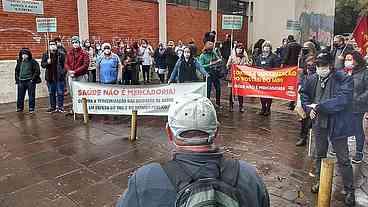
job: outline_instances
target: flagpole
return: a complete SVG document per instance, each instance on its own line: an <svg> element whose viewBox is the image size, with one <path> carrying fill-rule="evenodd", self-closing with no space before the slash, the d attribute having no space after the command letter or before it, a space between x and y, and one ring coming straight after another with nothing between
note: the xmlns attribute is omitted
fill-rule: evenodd
<svg viewBox="0 0 368 207"><path fill-rule="evenodd" d="M348 43L352 40L353 36L361 22L366 15L362 16L361 16L353 31L349 37ZM349 44L345 44L345 46L341 54L342 55L343 55L348 45Z"/></svg>

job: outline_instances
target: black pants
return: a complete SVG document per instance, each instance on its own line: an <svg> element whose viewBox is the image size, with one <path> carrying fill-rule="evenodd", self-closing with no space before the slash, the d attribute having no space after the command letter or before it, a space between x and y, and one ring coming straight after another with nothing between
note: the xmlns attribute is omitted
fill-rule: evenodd
<svg viewBox="0 0 368 207"><path fill-rule="evenodd" d="M232 108L234 104L232 89L233 88L230 88L230 92L229 99L230 107ZM244 102L243 96L238 96L239 109L240 108L244 107L243 106L243 102Z"/></svg>
<svg viewBox="0 0 368 207"><path fill-rule="evenodd" d="M209 98L210 100L211 95L212 85L214 86L216 93L216 103L219 107L220 106L221 90L221 84L220 79L219 79L215 77L211 76L207 78L207 98Z"/></svg>
<svg viewBox="0 0 368 207"><path fill-rule="evenodd" d="M309 131L311 127L311 121L309 117L308 117L304 119L302 119L301 123L301 127L300 138L304 140L307 140L308 138Z"/></svg>
<svg viewBox="0 0 368 207"><path fill-rule="evenodd" d="M20 80L18 84L17 85L17 110L19 110L23 111L24 109L24 101L26 93L28 92L29 102L29 111L34 111L35 109L35 104L36 98L35 100L36 88L36 83L30 80Z"/></svg>
<svg viewBox="0 0 368 207"><path fill-rule="evenodd" d="M268 98L260 98L260 100L262 107L262 111L265 112L269 112L271 111L272 99Z"/></svg>
<svg viewBox="0 0 368 207"><path fill-rule="evenodd" d="M88 82L96 82L96 70L89 70L88 73Z"/></svg>
<svg viewBox="0 0 368 207"><path fill-rule="evenodd" d="M132 70L127 70L125 71L124 72L124 85L132 85L132 83L133 75Z"/></svg>
<svg viewBox="0 0 368 207"><path fill-rule="evenodd" d="M165 74L161 74L157 73L159 77L160 81L160 83L165 83Z"/></svg>
<svg viewBox="0 0 368 207"><path fill-rule="evenodd" d="M142 69L144 82L149 82L150 78L149 80L150 68L152 66L148 65L142 65Z"/></svg>
<svg viewBox="0 0 368 207"><path fill-rule="evenodd" d="M349 157L348 140L347 138L337 139L332 141L332 146L336 153L337 161L339 166L342 171L342 177L345 191L350 192L354 191L353 180L353 171L351 162ZM316 175L318 180L319 180L321 164L321 160L327 157L328 147L329 147L328 128L320 128L317 124L313 124L313 130L316 142L315 144L316 148Z"/></svg>

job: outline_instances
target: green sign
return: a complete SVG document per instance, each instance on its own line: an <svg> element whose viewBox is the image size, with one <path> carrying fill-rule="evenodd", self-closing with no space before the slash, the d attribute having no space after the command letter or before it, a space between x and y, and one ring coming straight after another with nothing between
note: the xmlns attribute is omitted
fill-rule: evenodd
<svg viewBox="0 0 368 207"><path fill-rule="evenodd" d="M243 16L235 15L222 15L222 29L225 30L241 30L243 25Z"/></svg>
<svg viewBox="0 0 368 207"><path fill-rule="evenodd" d="M44 32L57 32L57 19L55 18L36 18L36 24L37 32L41 33Z"/></svg>

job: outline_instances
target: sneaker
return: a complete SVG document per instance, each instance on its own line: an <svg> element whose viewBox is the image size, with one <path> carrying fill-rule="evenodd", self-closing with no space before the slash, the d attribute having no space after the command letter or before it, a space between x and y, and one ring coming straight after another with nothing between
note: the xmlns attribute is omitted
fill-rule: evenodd
<svg viewBox="0 0 368 207"><path fill-rule="evenodd" d="M58 107L57 112L61 113L65 113L65 112L64 108L59 108Z"/></svg>
<svg viewBox="0 0 368 207"><path fill-rule="evenodd" d="M346 206L353 207L351 206L355 206L355 193L353 192L348 192L345 197L344 204L345 202Z"/></svg>
<svg viewBox="0 0 368 207"><path fill-rule="evenodd" d="M29 110L29 114L31 114L31 115L35 113L35 111L33 110Z"/></svg>
<svg viewBox="0 0 368 207"><path fill-rule="evenodd" d="M364 153L360 152L357 152L353 158L352 161L353 164L359 164L363 161L364 157Z"/></svg>
<svg viewBox="0 0 368 207"><path fill-rule="evenodd" d="M20 108L16 109L16 112L23 112L23 109L18 109Z"/></svg>
<svg viewBox="0 0 368 207"><path fill-rule="evenodd" d="M48 108L46 112L49 113L53 113L57 112L57 110L53 108L49 108L49 110Z"/></svg>
<svg viewBox="0 0 368 207"><path fill-rule="evenodd" d="M311 192L315 194L319 192L319 183L314 184L311 188Z"/></svg>
<svg viewBox="0 0 368 207"><path fill-rule="evenodd" d="M242 107L243 108L240 108L239 112L242 113L246 112L244 111L246 110Z"/></svg>
<svg viewBox="0 0 368 207"><path fill-rule="evenodd" d="M307 144L306 139L299 139L296 144L296 146L305 146Z"/></svg>

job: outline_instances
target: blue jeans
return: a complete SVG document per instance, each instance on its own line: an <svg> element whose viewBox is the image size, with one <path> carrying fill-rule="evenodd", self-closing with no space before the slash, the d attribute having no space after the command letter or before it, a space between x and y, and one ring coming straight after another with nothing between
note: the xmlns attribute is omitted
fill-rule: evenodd
<svg viewBox="0 0 368 207"><path fill-rule="evenodd" d="M365 141L365 136L364 132L363 123L364 113L354 113L353 120L354 135L356 139L356 152L359 153L363 153Z"/></svg>
<svg viewBox="0 0 368 207"><path fill-rule="evenodd" d="M26 92L28 92L29 102L29 111L34 111L35 109L35 97L36 83L30 80L20 80L18 84L17 91L17 109L20 110L24 110L24 101Z"/></svg>
<svg viewBox="0 0 368 207"><path fill-rule="evenodd" d="M58 108L63 109L64 105L64 89L65 85L64 81L58 81L54 82L47 82L48 89L49 95L49 104L51 109L56 109L56 103Z"/></svg>
<svg viewBox="0 0 368 207"><path fill-rule="evenodd" d="M219 105L220 105L221 91L221 83L219 78L213 77L211 76L207 78L207 98L211 99L210 98L211 96L212 86L214 86L216 93L216 104Z"/></svg>

